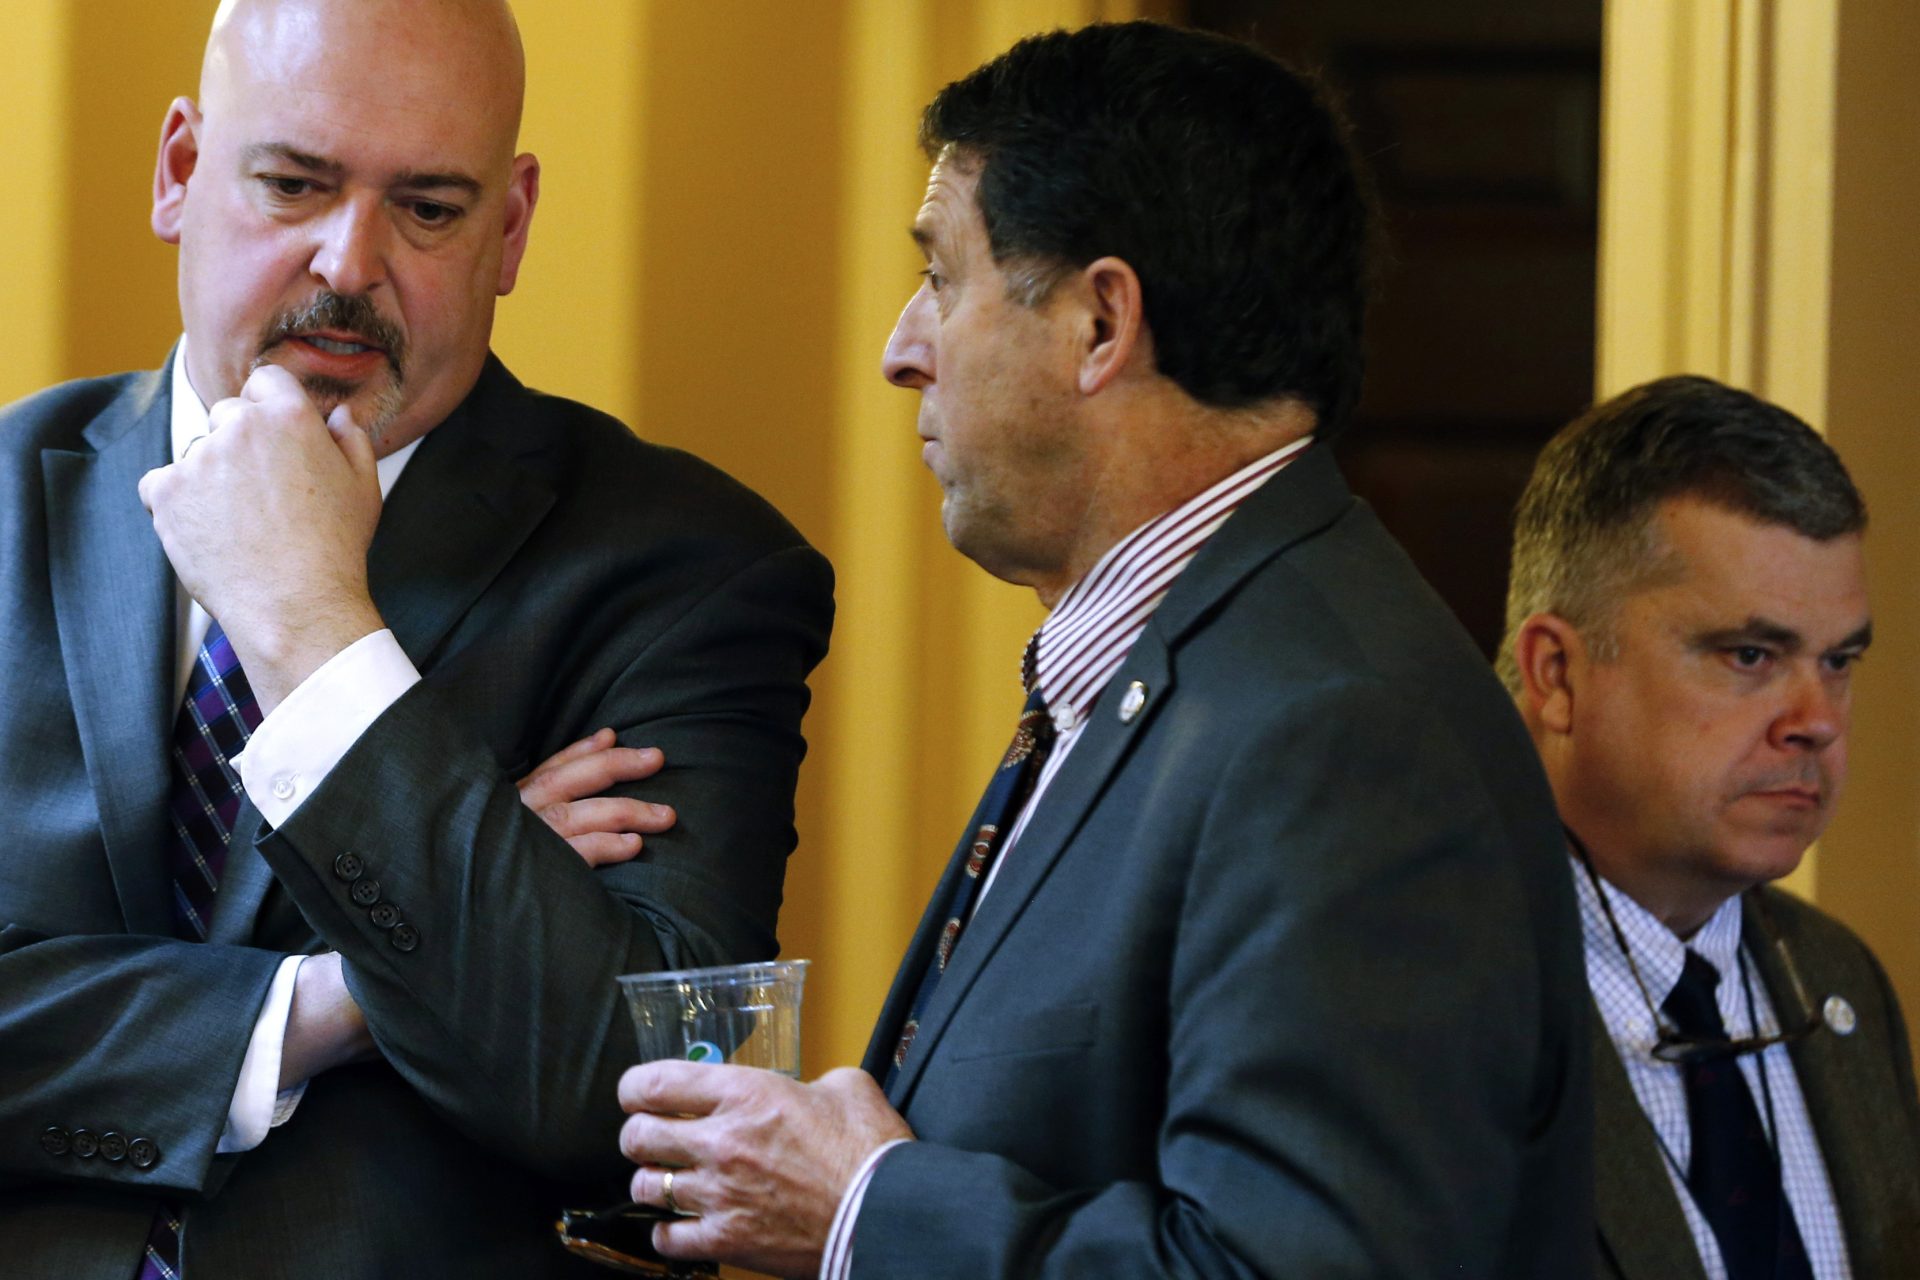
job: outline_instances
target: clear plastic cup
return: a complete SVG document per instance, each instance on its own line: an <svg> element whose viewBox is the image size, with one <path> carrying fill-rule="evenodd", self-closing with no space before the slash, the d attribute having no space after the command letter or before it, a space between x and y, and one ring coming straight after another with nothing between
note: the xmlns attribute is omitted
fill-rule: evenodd
<svg viewBox="0 0 1920 1280"><path fill-rule="evenodd" d="M674 1058L760 1067L798 1078L800 1071L800 1015L807 960L788 960L619 976L637 1035L641 1061Z"/></svg>

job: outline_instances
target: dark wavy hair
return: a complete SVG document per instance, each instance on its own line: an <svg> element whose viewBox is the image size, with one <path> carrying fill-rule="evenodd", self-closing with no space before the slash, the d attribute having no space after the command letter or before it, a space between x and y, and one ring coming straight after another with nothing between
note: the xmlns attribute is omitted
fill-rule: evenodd
<svg viewBox="0 0 1920 1280"><path fill-rule="evenodd" d="M1316 82L1249 45L1223 37L1141 21L1034 35L940 92L924 113L919 137L927 154L978 171L977 196L995 263L1017 269L1013 296L1035 306L1064 275L1108 254L1125 260L1140 278L1157 367L1200 403L1236 408L1287 395L1315 410L1323 440L1342 426L1358 395L1374 204L1352 154L1344 122Z"/></svg>

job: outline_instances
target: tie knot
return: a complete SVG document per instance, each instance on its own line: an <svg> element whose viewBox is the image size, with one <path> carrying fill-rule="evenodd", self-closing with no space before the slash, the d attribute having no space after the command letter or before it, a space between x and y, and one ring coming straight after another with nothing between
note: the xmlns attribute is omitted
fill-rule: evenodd
<svg viewBox="0 0 1920 1280"><path fill-rule="evenodd" d="M1681 976L1662 1007L1683 1035L1698 1038L1726 1038L1726 1029L1718 1007L1716 993L1721 975L1711 963L1689 948L1685 953L1685 962Z"/></svg>

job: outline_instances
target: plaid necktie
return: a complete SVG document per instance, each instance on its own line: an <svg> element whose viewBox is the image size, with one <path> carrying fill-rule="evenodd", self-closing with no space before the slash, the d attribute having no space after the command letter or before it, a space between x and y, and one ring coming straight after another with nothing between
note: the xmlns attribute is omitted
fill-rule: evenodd
<svg viewBox="0 0 1920 1280"><path fill-rule="evenodd" d="M1782 1185L1778 1161L1743 1073L1732 1054L1682 1064L1691 1135L1691 1155L1686 1181L1697 1205L1719 1243L1729 1280L1812 1280L1810 1264ZM1681 979L1662 1006L1679 1030L1688 1037L1726 1039L1727 1033L1714 995L1721 976L1710 962L1688 949Z"/></svg>
<svg viewBox="0 0 1920 1280"><path fill-rule="evenodd" d="M174 728L170 751L172 779L168 855L176 936L193 942L206 940L232 833L244 792L233 760L263 718L237 658L219 623L213 623L201 645ZM180 1233L182 1214L178 1205L163 1202L156 1212L136 1280L173 1280L180 1275Z"/></svg>
<svg viewBox="0 0 1920 1280"><path fill-rule="evenodd" d="M974 815L972 839L966 851L963 872L955 878L946 902L946 921L933 953L916 989L910 1012L895 1048L883 1084L889 1090L905 1062L923 1014L927 1008L984 886L986 873L1035 786L1054 739L1054 730L1041 691L1036 687L1030 690L1012 744L995 772Z"/></svg>
<svg viewBox="0 0 1920 1280"><path fill-rule="evenodd" d="M206 939L233 826L242 803L243 789L233 761L263 718L233 649L218 623L212 624L200 649L174 729L170 757L172 777L169 854L176 936L192 940Z"/></svg>

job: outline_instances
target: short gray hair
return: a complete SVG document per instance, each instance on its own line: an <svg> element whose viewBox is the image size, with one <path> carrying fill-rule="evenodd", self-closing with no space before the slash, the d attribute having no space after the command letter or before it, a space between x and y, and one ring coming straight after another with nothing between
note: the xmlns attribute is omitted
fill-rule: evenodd
<svg viewBox="0 0 1920 1280"><path fill-rule="evenodd" d="M1518 504L1506 610L1506 627L1497 662L1500 678L1516 696L1521 688L1513 645L1519 625L1534 613L1554 612L1581 629L1601 661L1615 655L1613 621L1622 600L1677 571L1651 520L1660 503L1673 498L1691 497L1822 542L1866 529L1867 507L1836 453L1810 426L1785 409L1702 376L1673 376L1643 384L1596 406L1557 434L1542 451Z"/></svg>

